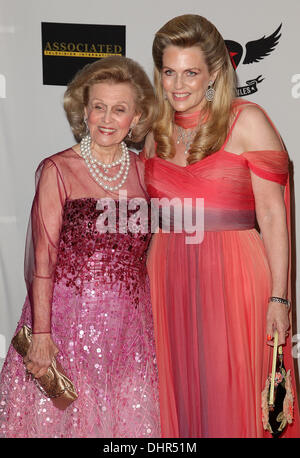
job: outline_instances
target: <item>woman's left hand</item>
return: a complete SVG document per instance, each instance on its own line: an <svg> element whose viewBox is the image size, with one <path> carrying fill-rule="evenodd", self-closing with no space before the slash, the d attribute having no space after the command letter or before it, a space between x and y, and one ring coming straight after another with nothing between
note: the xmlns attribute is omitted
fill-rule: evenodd
<svg viewBox="0 0 300 458"><path fill-rule="evenodd" d="M274 344L273 338L276 328L278 332L278 345L284 345L286 340L287 332L290 326L289 317L289 312L286 306L283 304L275 302L269 302L266 320L267 344L273 346Z"/></svg>

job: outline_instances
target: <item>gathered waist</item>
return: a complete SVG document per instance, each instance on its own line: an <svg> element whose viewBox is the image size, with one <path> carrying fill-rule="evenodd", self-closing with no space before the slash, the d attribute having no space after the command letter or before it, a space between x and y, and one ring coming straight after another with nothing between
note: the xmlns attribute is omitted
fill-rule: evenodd
<svg viewBox="0 0 300 458"><path fill-rule="evenodd" d="M175 208L167 212L160 208L159 219L159 227L163 232L188 233L190 234L194 232L220 231L247 230L255 228L256 223L255 210L240 210L212 208L194 209L194 208L187 212Z"/></svg>

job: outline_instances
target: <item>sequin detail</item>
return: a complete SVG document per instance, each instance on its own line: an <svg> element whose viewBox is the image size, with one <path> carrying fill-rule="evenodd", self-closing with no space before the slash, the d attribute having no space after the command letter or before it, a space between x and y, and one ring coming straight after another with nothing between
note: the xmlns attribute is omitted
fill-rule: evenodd
<svg viewBox="0 0 300 458"><path fill-rule="evenodd" d="M97 210L98 201L94 199L79 199L66 201L64 211L64 222L62 227L55 278L57 283L64 281L67 287L74 287L77 294L83 294L84 285L95 280L95 287L99 286L97 280L108 284L126 282L125 288L132 294L136 293L141 276L146 276L146 266L145 262L146 252L151 235L148 231L148 222L149 214L146 215L147 219L139 222L140 231L135 233L129 231L125 233L120 233L119 218L116 219L114 228L107 225L107 230L116 232L99 233L97 226L97 220L107 207L103 203L104 210ZM128 221L134 212L126 207L126 216ZM113 201L115 205L116 216L119 216L119 201Z"/></svg>
<svg viewBox="0 0 300 458"><path fill-rule="evenodd" d="M160 437L157 372L149 284L146 268L146 252L150 238L150 233L112 233L100 234L95 224L101 212L97 207L97 199L76 199L65 203L59 247L52 307L52 335L60 351L58 358L65 371L75 384L79 395L78 399L63 412L56 409L49 399L45 398L26 374L21 357L10 347L0 376L0 437ZM27 298L17 330L25 323L31 325L30 305ZM147 227L146 221L140 221L141 226Z"/></svg>

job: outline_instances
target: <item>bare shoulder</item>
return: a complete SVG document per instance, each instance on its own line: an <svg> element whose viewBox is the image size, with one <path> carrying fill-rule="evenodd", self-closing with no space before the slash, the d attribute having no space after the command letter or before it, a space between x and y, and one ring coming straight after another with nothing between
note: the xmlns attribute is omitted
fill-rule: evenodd
<svg viewBox="0 0 300 458"><path fill-rule="evenodd" d="M250 126L256 127L262 123L270 126L270 122L265 112L259 105L250 103L243 105L240 109L241 113L239 119L239 123L241 127L252 127Z"/></svg>
<svg viewBox="0 0 300 458"><path fill-rule="evenodd" d="M254 104L247 104L241 108L241 112L237 124L238 135L243 145L243 149L246 151L257 150L282 150L282 142L280 136L273 126L272 122L262 108Z"/></svg>

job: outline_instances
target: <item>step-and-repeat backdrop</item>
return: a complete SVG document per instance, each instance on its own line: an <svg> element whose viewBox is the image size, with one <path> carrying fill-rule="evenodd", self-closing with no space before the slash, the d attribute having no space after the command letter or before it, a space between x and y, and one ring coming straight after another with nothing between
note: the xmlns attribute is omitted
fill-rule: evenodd
<svg viewBox="0 0 300 458"><path fill-rule="evenodd" d="M151 52L152 42L155 31L171 18L180 14L193 13L204 15L217 26L227 43L234 67L238 76L237 95L260 104L265 108L275 123L290 153L293 197L293 236L294 320L294 356L298 357L300 353L300 299L297 295L297 269L299 272L300 208L300 87L299 28L300 6L299 0L289 0L285 2L275 2L271 0L244 2L237 0L202 2L198 0L151 0L117 0L113 2L61 0L9 0L0 0L0 243L0 368L3 363L8 346L19 318L26 291L23 276L24 245L28 219L34 191L34 171L43 158L71 146L74 142L62 105L62 98L68 81L79 67L92 60L112 54L121 54L133 58L141 63L151 78L153 71Z"/></svg>

